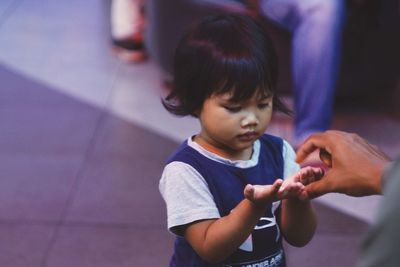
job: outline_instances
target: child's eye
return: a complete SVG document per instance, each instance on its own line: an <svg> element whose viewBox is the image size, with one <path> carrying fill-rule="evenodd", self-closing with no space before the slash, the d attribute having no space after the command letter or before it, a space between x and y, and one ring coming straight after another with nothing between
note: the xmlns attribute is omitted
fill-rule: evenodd
<svg viewBox="0 0 400 267"><path fill-rule="evenodd" d="M241 106L224 106L224 108L230 112L235 113L235 112L239 112L241 110Z"/></svg>
<svg viewBox="0 0 400 267"><path fill-rule="evenodd" d="M269 107L270 105L270 103L262 103L258 104L258 106L260 109L264 109Z"/></svg>

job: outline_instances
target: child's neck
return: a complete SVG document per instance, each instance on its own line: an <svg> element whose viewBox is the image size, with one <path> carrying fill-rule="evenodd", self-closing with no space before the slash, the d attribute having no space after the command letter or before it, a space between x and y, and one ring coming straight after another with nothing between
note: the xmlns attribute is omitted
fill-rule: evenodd
<svg viewBox="0 0 400 267"><path fill-rule="evenodd" d="M252 153L253 151L253 147L248 147L250 148L241 151L237 151L225 148L221 148L213 145L209 142L199 135L197 135L193 137L193 141L194 141L199 145L206 150L210 152L226 159L233 160L247 160L251 159Z"/></svg>

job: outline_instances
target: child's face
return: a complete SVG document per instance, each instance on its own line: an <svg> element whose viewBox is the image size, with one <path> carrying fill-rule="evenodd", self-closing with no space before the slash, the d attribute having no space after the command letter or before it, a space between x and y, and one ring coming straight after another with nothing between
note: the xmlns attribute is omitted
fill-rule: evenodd
<svg viewBox="0 0 400 267"><path fill-rule="evenodd" d="M235 102L231 101L231 93L215 94L204 101L202 109L199 114L202 131L201 129L200 137L210 145L224 151L224 155L231 155L233 159L236 155L241 155L243 151L251 149L253 144L265 131L271 119L273 100L272 95L264 97L257 93L248 100L241 102Z"/></svg>

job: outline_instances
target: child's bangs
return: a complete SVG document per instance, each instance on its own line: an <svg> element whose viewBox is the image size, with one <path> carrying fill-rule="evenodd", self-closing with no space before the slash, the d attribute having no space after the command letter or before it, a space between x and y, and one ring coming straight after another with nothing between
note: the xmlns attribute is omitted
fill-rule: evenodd
<svg viewBox="0 0 400 267"><path fill-rule="evenodd" d="M219 71L214 72L219 76L215 78L223 82L219 86L217 93L232 93L231 101L238 102L247 100L250 98L256 93L261 93L262 96L268 96L273 94L273 84L270 78L270 74L263 68L261 63L251 58L239 58L231 58L222 62L219 67Z"/></svg>

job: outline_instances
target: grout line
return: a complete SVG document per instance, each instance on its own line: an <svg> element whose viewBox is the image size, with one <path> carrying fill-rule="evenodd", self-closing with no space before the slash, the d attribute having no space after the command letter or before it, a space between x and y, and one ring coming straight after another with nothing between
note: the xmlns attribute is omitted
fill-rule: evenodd
<svg viewBox="0 0 400 267"><path fill-rule="evenodd" d="M87 147L81 164L77 172L75 179L73 183L65 205L60 217L59 221L55 223L56 228L52 237L49 242L49 244L45 251L42 262L40 266L42 267L46 267L47 265L48 258L51 253L51 251L55 244L60 232L60 227L66 225L65 220L69 209L71 205L78 190L79 185L83 178L83 174L85 170L87 162L88 162L93 152L95 146L96 140L100 131L102 125L103 125L108 113L107 107L110 102L112 98L113 92L122 64L123 63L119 63L116 68L113 80L107 100L102 108L100 109L101 111L94 128L92 136Z"/></svg>
<svg viewBox="0 0 400 267"><path fill-rule="evenodd" d="M0 226L35 226L64 227L70 227L79 228L77 227L90 228L92 227L97 228L105 228L113 229L117 228L124 229L143 229L141 230L160 228L165 230L165 224L161 223L144 224L142 223L132 223L96 222L74 221L63 222L61 226L59 221L43 220L0 220Z"/></svg>
<svg viewBox="0 0 400 267"><path fill-rule="evenodd" d="M0 29L3 24L13 13L17 8L24 0L13 0L9 5L4 11L4 12L0 14Z"/></svg>

